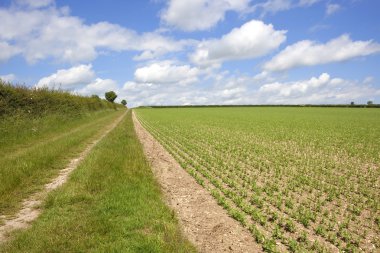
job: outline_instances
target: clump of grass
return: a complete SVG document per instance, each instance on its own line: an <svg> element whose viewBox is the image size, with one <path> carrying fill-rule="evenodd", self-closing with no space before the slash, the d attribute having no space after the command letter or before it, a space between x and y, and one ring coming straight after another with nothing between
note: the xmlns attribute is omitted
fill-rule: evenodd
<svg viewBox="0 0 380 253"><path fill-rule="evenodd" d="M89 155L73 173L67 183L61 188L52 193L45 204L45 209L42 215L29 230L16 234L14 240L0 248L0 252L195 252L194 248L181 234L175 215L163 202L159 186L156 182L133 128L130 112L122 123L97 145Z"/></svg>

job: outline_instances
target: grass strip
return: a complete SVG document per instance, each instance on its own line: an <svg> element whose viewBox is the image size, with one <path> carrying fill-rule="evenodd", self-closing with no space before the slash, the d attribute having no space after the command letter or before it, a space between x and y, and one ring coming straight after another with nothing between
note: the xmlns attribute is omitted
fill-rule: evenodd
<svg viewBox="0 0 380 253"><path fill-rule="evenodd" d="M45 210L29 230L14 233L14 240L0 246L0 252L195 252L194 247L183 237L174 214L163 202L161 192L143 152L134 130L130 111L120 125L100 142L73 173L67 183L62 187L50 194L44 206Z"/></svg>
<svg viewBox="0 0 380 253"><path fill-rule="evenodd" d="M41 190L44 184L50 181L50 179L56 175L59 170L65 168L69 160L83 150L88 142L98 136L103 131L104 127L111 123L125 111L121 110L119 111L110 111L102 113L94 113L92 118L87 116L85 121L79 120L87 126L72 132L67 136L60 131L56 133L57 138L50 138L41 143L29 142L27 147L20 147L19 149L0 157L0 214L13 214L20 206L22 200L34 192ZM74 129L70 128L63 132L64 133ZM47 132L47 136L51 136L51 132ZM54 129L54 122L52 125Z"/></svg>

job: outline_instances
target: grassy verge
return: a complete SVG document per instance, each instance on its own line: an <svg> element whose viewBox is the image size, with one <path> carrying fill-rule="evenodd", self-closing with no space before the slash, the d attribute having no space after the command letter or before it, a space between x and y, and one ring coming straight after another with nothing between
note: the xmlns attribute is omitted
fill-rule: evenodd
<svg viewBox="0 0 380 253"><path fill-rule="evenodd" d="M64 91L44 89L37 89L3 82L0 78L0 152L16 150L19 146L43 138L48 137L48 133L54 134L59 131L63 131L82 123L80 120L89 117L97 117L93 115L106 110L123 109L124 106L103 100L98 97L85 97L72 94Z"/></svg>
<svg viewBox="0 0 380 253"><path fill-rule="evenodd" d="M70 115L60 114L51 114L40 117L24 117L19 115L3 120L0 119L0 133L2 137L0 140L0 152L5 153L13 152L23 148L32 146L36 143L43 141L47 141L62 133L67 133L72 129L77 128L88 123L103 117L114 111L113 109L109 110L103 110L91 112L87 112L79 116L74 117Z"/></svg>
<svg viewBox="0 0 380 253"><path fill-rule="evenodd" d="M43 213L30 229L16 234L14 240L0 247L0 252L195 252L194 248L182 235L178 226L174 213L163 203L161 193L143 153L142 148L135 134L130 112L122 123L97 145L89 155L73 173L67 183L62 187L50 194Z"/></svg>
<svg viewBox="0 0 380 253"><path fill-rule="evenodd" d="M98 136L106 125L110 123L124 111L124 106L108 102L97 97L85 97L58 90L38 89L7 83L0 80L0 215L11 214L20 207L21 201L32 193L41 189L45 183L67 164L70 158L77 154L85 147L86 143Z"/></svg>
<svg viewBox="0 0 380 253"><path fill-rule="evenodd" d="M40 132L38 137L19 139L15 144L9 143L8 145L0 146L1 155L0 160L0 214L10 214L20 207L21 201L32 193L41 189L59 170L64 168L70 159L84 149L87 143L101 134L104 128L122 114L124 110L114 111L106 111L94 112L79 118L72 118L67 124L61 124L61 120L54 121L48 116L36 119L42 128L49 124L50 128ZM13 135L7 135L8 139L18 136L23 136L13 132ZM11 125L7 124L7 129L11 129Z"/></svg>

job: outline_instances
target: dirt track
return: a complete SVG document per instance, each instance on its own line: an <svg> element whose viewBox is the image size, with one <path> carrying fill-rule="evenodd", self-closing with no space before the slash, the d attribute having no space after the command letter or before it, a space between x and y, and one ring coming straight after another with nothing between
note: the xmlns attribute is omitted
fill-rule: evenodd
<svg viewBox="0 0 380 253"><path fill-rule="evenodd" d="M105 129L101 136L89 144L79 156L71 160L66 168L62 169L57 177L53 179L50 183L46 184L43 191L35 193L28 198L24 200L22 204L22 208L14 215L10 217L3 216L3 224L0 225L0 243L5 242L9 237L8 235L15 230L20 229L24 229L28 227L30 223L36 219L40 215L41 211L40 206L43 201L47 196L48 193L57 188L66 182L71 172L76 169L79 164L99 141L103 139L112 129L118 125L126 113L125 113L117 119L110 125Z"/></svg>
<svg viewBox="0 0 380 253"><path fill-rule="evenodd" d="M136 132L143 146L146 155L152 167L153 171L161 186L167 203L176 213L185 234L188 238L197 248L201 252L262 252L261 248L254 240L251 234L236 221L228 216L227 212L221 207L217 203L207 190L202 187L185 171L180 166L175 160L141 125L133 113L133 119Z"/></svg>

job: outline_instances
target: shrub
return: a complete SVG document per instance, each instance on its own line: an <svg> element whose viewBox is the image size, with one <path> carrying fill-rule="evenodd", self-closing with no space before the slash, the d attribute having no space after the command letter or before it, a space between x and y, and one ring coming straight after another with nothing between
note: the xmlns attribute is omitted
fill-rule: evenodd
<svg viewBox="0 0 380 253"><path fill-rule="evenodd" d="M107 100L108 101L113 103L114 101L117 97L116 93L114 91L110 91L105 93L105 97Z"/></svg>

